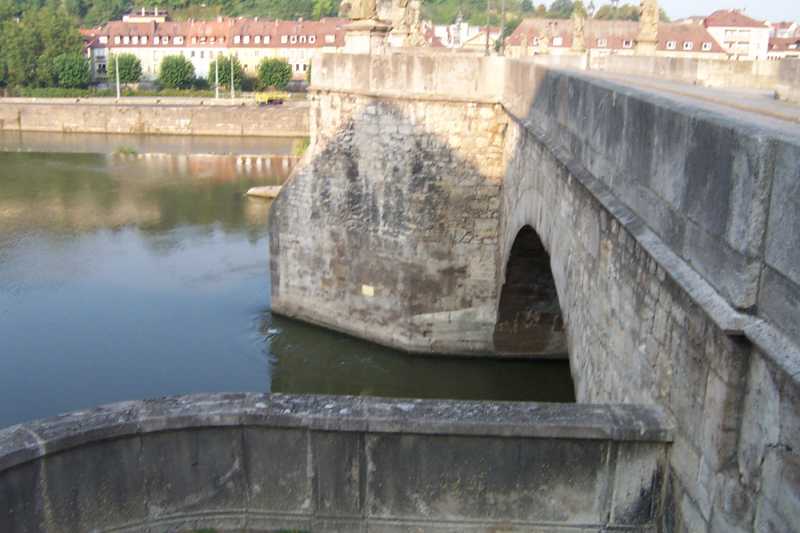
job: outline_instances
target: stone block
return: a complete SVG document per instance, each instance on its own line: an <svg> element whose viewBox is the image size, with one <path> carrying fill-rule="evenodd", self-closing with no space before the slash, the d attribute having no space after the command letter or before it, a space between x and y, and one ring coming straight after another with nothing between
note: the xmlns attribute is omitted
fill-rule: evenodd
<svg viewBox="0 0 800 533"><path fill-rule="evenodd" d="M345 434L334 432L314 432L311 437L313 454L315 459L314 491L315 497L315 511L323 516L360 517L362 512L361 487L363 473L361 463L362 459L363 435L356 433Z"/></svg>
<svg viewBox="0 0 800 533"><path fill-rule="evenodd" d="M617 446L611 516L611 524L622 526L640 526L654 523L662 494L665 470L663 451L646 444L638 443L622 443Z"/></svg>

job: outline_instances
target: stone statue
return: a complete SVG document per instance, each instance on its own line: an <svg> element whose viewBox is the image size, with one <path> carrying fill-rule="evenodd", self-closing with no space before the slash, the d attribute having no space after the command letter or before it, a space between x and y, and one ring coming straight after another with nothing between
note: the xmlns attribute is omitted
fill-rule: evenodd
<svg viewBox="0 0 800 533"><path fill-rule="evenodd" d="M377 4L376 0L344 0L340 5L340 14L352 20L370 20L377 19Z"/></svg>
<svg viewBox="0 0 800 533"><path fill-rule="evenodd" d="M581 52L585 51L585 16L577 10L574 10L572 15L573 33L573 37L572 48L574 51Z"/></svg>
<svg viewBox="0 0 800 533"><path fill-rule="evenodd" d="M639 35L638 40L646 42L657 41L658 26L659 20L659 9L657 0L641 0L640 4Z"/></svg>

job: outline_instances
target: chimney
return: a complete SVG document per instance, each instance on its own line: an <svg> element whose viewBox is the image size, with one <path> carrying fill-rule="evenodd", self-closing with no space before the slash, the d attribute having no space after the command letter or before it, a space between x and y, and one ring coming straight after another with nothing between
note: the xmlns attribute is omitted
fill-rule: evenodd
<svg viewBox="0 0 800 533"><path fill-rule="evenodd" d="M146 9L147 8L143 7L141 9L141 16L144 17L146 13Z"/></svg>
<svg viewBox="0 0 800 533"><path fill-rule="evenodd" d="M158 17L159 13L159 11L158 6L155 6L154 9L154 13L155 17Z"/></svg>

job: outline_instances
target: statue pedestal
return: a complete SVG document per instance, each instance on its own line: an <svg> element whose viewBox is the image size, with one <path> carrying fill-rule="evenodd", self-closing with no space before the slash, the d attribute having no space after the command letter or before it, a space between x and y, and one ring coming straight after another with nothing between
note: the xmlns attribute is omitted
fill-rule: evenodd
<svg viewBox="0 0 800 533"><path fill-rule="evenodd" d="M656 54L658 42L657 40L637 40L635 48L635 54L645 56L655 56Z"/></svg>
<svg viewBox="0 0 800 533"><path fill-rule="evenodd" d="M344 49L345 53L358 54L365 54L382 53L387 45L386 41L387 35L391 29L391 26L375 20L359 20L352 23L345 27L345 44Z"/></svg>

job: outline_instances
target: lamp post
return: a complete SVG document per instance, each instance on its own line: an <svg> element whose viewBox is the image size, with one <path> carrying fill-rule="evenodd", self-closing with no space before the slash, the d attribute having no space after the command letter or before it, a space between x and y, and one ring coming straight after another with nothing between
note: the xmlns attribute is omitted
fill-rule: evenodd
<svg viewBox="0 0 800 533"><path fill-rule="evenodd" d="M219 62L222 56L221 52L218 52L217 57L215 63L215 99L219 99L220 96L219 91Z"/></svg>
<svg viewBox="0 0 800 533"><path fill-rule="evenodd" d="M118 54L114 54L115 66L116 89L117 100L121 99L120 80L120 74L119 69Z"/></svg>
<svg viewBox="0 0 800 533"><path fill-rule="evenodd" d="M230 83L231 95L231 99L235 99L235 95L234 72L234 56L231 52L230 61L231 68L230 73Z"/></svg>

